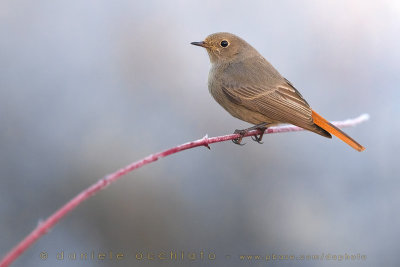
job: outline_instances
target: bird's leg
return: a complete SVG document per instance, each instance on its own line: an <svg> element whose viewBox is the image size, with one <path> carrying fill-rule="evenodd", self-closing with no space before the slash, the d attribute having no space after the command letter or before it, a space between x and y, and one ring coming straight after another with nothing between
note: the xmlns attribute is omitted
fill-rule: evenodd
<svg viewBox="0 0 400 267"><path fill-rule="evenodd" d="M238 145L241 145L242 146L246 144L244 143L245 144L241 144L241 142L244 136L248 131L247 129L240 130L236 129L234 132L234 134L237 134L241 135L237 138L232 140L232 142Z"/></svg>
<svg viewBox="0 0 400 267"><path fill-rule="evenodd" d="M238 130L238 129L234 131L235 134L239 134L240 136L237 138L232 140L233 143L240 145L244 145L245 144L241 144L241 142L244 136L250 131L254 130L258 130L262 132L259 136L252 137L253 140L261 144L263 143L261 141L264 133L267 128L268 127L264 127L269 124L267 123L261 123L246 129L240 130Z"/></svg>
<svg viewBox="0 0 400 267"><path fill-rule="evenodd" d="M259 130L261 132L258 137L257 135L255 136L251 136L252 140L255 141L260 144L263 144L262 139L265 132L267 128L268 127L261 127L256 129Z"/></svg>
<svg viewBox="0 0 400 267"><path fill-rule="evenodd" d="M259 143L259 144L263 144L263 142L261 142L265 131L268 128L265 126L269 124L267 123L262 123L257 125L256 125L251 128L253 128L260 131L261 133L257 136L258 135L250 137L253 139L251 140L253 140Z"/></svg>

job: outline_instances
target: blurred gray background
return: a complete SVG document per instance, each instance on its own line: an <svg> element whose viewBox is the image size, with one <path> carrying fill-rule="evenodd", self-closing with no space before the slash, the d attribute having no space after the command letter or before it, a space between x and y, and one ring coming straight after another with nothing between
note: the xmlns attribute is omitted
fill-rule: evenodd
<svg viewBox="0 0 400 267"><path fill-rule="evenodd" d="M81 205L17 260L14 266L170 266L178 265L213 266L267 265L282 266L398 266L400 224L399 163L399 118L400 1L337 0L333 1L141 1L45 1L1 0L0 9L0 256L4 254L32 230L37 224L82 190L106 174L147 155L197 138L227 134L249 125L230 116L209 95L207 87L209 60L205 51L188 43L202 40L210 33L228 31L239 35L249 42L298 88L314 109L330 120L341 120L369 112L371 121L345 131L368 148L362 153L356 152L336 138L329 140L308 132L267 135L262 146L248 139L242 148L229 142L212 145L211 149L197 148L165 158L130 174ZM345 261L240 261L239 255L271 255L358 254L367 255L367 260ZM170 252L216 253L216 260L136 260L135 254ZM56 254L62 251L69 253L102 252L125 253L125 260L56 260ZM45 250L50 257L41 261L39 254Z"/></svg>

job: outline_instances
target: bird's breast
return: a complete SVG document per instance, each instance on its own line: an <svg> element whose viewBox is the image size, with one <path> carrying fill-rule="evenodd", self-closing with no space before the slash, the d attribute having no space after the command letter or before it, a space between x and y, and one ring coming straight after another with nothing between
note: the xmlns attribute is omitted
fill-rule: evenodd
<svg viewBox="0 0 400 267"><path fill-rule="evenodd" d="M210 93L214 98L220 105L221 105L225 104L220 102L223 101L222 93L223 74L223 67L215 64L212 64L212 65L209 72L208 83L208 88Z"/></svg>

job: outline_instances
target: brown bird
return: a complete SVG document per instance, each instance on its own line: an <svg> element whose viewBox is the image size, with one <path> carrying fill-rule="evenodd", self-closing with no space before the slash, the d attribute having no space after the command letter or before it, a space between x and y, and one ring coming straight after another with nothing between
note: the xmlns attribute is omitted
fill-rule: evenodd
<svg viewBox="0 0 400 267"><path fill-rule="evenodd" d="M331 138L331 134L336 136L358 151L363 151L365 148L339 129L320 116L313 110L295 87L286 79L248 43L236 35L229 33L216 33L208 36L204 41L190 43L206 48L212 65L209 74L208 85L210 93L219 104L233 116L237 118L255 125L247 129L234 131L241 136L237 139L233 140L235 144L240 144L244 135L249 131L256 129L260 130L262 134L252 139L260 143L264 132L267 127L283 123L287 123L295 125L316 133L325 137Z"/></svg>

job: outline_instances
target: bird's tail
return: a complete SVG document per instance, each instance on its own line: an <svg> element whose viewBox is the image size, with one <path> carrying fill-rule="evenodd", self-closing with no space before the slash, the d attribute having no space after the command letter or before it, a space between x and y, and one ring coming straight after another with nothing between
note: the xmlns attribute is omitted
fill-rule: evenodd
<svg viewBox="0 0 400 267"><path fill-rule="evenodd" d="M334 135L355 149L360 152L364 150L365 148L345 133L329 122L318 114L313 110L312 109L312 114L313 122L320 127L333 135Z"/></svg>

